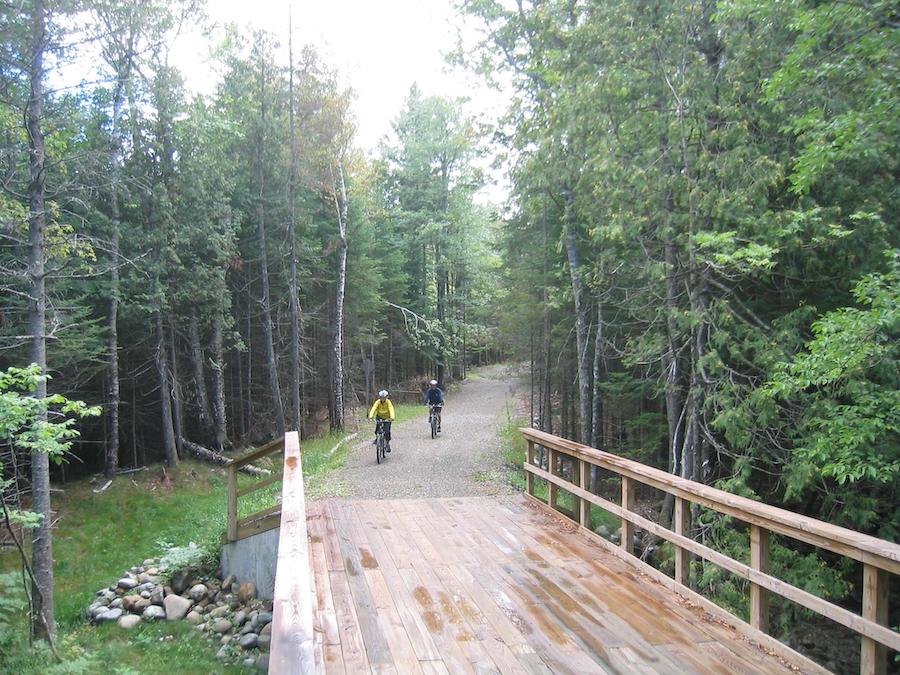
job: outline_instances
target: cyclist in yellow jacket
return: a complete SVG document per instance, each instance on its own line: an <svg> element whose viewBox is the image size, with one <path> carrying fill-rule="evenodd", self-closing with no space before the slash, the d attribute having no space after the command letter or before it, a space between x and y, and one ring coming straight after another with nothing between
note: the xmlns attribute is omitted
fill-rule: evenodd
<svg viewBox="0 0 900 675"><path fill-rule="evenodd" d="M386 452L390 452L391 428L391 424L395 417L395 412L392 403L388 397L389 393L385 390L378 391L378 397L369 411L368 418L371 419L381 420L384 429L386 445Z"/></svg>

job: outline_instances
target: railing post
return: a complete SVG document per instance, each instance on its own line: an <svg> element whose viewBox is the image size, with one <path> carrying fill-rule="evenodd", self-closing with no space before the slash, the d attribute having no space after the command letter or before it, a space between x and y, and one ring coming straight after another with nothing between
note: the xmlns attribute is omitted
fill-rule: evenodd
<svg viewBox="0 0 900 675"><path fill-rule="evenodd" d="M526 464L534 467L534 455L535 449L533 440L527 440L526 460ZM526 471L526 488L528 494L534 496L534 474L529 471Z"/></svg>
<svg viewBox="0 0 900 675"><path fill-rule="evenodd" d="M233 466L227 466L228 493L227 510L227 541L232 542L237 541L237 469Z"/></svg>
<svg viewBox="0 0 900 675"><path fill-rule="evenodd" d="M690 533L691 514L690 513L690 502L680 497L675 496L675 510L674 515L675 533L682 536L689 537ZM690 556L689 551L676 544L675 547L675 581L681 585L690 587Z"/></svg>
<svg viewBox="0 0 900 675"><path fill-rule="evenodd" d="M888 625L888 597L889 577L886 571L868 564L863 564L863 590L862 617L882 625ZM862 637L860 671L861 675L884 675L887 670L887 651L886 647L867 637Z"/></svg>
<svg viewBox="0 0 900 675"><path fill-rule="evenodd" d="M620 532L620 547L629 554L633 555L634 551L634 524L626 519L622 518ZM635 495L634 491L635 485L631 478L623 475L621 486L621 503L623 509L629 512L633 510L635 499Z"/></svg>
<svg viewBox="0 0 900 675"><path fill-rule="evenodd" d="M750 534L750 560L752 569L768 574L769 570L769 556L770 544L769 531L756 525L751 525ZM769 624L769 591L750 581L750 623L752 627L768 634Z"/></svg>
<svg viewBox="0 0 900 675"><path fill-rule="evenodd" d="M580 466L582 462L576 457L570 456L572 476L571 481L575 486L582 487ZM572 518L577 523L581 522L581 500L578 496L573 494Z"/></svg>
<svg viewBox="0 0 900 675"><path fill-rule="evenodd" d="M580 499L580 522L584 527L591 528L590 515L590 509L591 503L585 499ZM582 488L586 489L589 484L589 477L591 464L587 461L583 460L579 460L578 464L580 475L580 484Z"/></svg>
<svg viewBox="0 0 900 675"><path fill-rule="evenodd" d="M558 475L557 469L558 455L557 451L553 448L549 448L548 465L548 469L550 474L555 476ZM558 488L554 482L548 482L548 503L551 508L556 509L557 505Z"/></svg>

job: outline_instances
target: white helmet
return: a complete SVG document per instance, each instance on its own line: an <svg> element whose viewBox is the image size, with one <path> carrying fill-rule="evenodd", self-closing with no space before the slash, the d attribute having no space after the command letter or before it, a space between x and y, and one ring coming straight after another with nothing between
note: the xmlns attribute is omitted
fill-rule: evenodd
<svg viewBox="0 0 900 675"><path fill-rule="evenodd" d="M436 386L438 384L436 380L430 380L429 384L433 386Z"/></svg>
<svg viewBox="0 0 900 675"><path fill-rule="evenodd" d="M380 390L378 393L378 397L381 398L385 398L389 395L387 390Z"/></svg>

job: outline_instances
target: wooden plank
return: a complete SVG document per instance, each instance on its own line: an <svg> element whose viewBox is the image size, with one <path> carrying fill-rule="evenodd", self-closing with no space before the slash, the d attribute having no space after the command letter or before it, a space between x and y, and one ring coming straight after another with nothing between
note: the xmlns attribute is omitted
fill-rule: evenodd
<svg viewBox="0 0 900 675"><path fill-rule="evenodd" d="M629 477L623 476L621 479L621 505L623 510L629 512L634 512L635 494L635 485ZM635 528L631 521L624 518L621 520L620 535L620 545L624 551L630 554L634 554L634 538Z"/></svg>
<svg viewBox="0 0 900 675"><path fill-rule="evenodd" d="M345 571L344 563L334 522L334 515L331 501L326 501L323 506L323 516L325 529L325 533L323 537L325 545L327 562L329 571Z"/></svg>
<svg viewBox="0 0 900 675"><path fill-rule="evenodd" d="M237 469L233 466L229 466L227 470L227 541L232 542L237 541Z"/></svg>
<svg viewBox="0 0 900 675"><path fill-rule="evenodd" d="M248 524L238 526L236 534L236 540L241 540L251 536L275 529L279 528L281 523L281 513L276 513L263 518L253 520Z"/></svg>
<svg viewBox="0 0 900 675"><path fill-rule="evenodd" d="M527 440L571 454L603 468L740 519L746 522L855 559L895 574L900 574L900 545L896 544L722 491L718 489L672 475L660 470L533 429L520 428Z"/></svg>
<svg viewBox="0 0 900 675"><path fill-rule="evenodd" d="M882 625L888 625L888 598L889 578L886 572L869 565L864 565L863 574L863 599L862 614L867 619ZM887 671L887 652L885 648L870 638L863 638L861 649L861 660L860 671L862 675L884 675Z"/></svg>
<svg viewBox="0 0 900 675"><path fill-rule="evenodd" d="M760 573L768 574L769 567L770 540L768 531L755 525L751 525L750 538L750 551L751 567ZM752 627L768 634L769 622L769 596L766 589L751 581L750 588L750 623Z"/></svg>
<svg viewBox="0 0 900 675"><path fill-rule="evenodd" d="M342 571L329 571L329 578L339 625L341 654L344 666L348 673L355 673L368 672L370 668L366 649L346 572Z"/></svg>
<svg viewBox="0 0 900 675"><path fill-rule="evenodd" d="M690 538L691 521L690 504L688 501L680 497L675 497L674 514L674 531L678 535ZM687 587L690 585L690 557L687 552L682 546L675 545L675 572L674 577L676 582Z"/></svg>
<svg viewBox="0 0 900 675"><path fill-rule="evenodd" d="M349 525L345 506L333 501L331 507L341 552L345 561L346 577L356 611L356 615L370 665L374 669L394 666L392 654L380 624L375 602L366 580L360 554L353 539Z"/></svg>
<svg viewBox="0 0 900 675"><path fill-rule="evenodd" d="M290 432L285 436L284 483L274 594L270 662L269 670L273 673L312 675L315 671L312 604L315 593L312 579L306 525L306 511L299 439L297 432Z"/></svg>
<svg viewBox="0 0 900 675"><path fill-rule="evenodd" d="M321 507L317 507L316 512L309 514L307 520L310 537L310 549L314 573L317 604L316 608L318 624L322 631L316 631L316 639L321 640L324 645L329 646L340 645L340 634L338 626L338 621L330 584L326 547L324 540L324 522L321 511ZM328 654L326 649L326 662Z"/></svg>
<svg viewBox="0 0 900 675"><path fill-rule="evenodd" d="M573 486L571 489L580 495L607 510L637 525L704 558L737 575L847 627L863 636L868 637L892 649L900 651L900 633L873 622L776 578L753 569L703 545L679 535L647 519L627 511L604 499ZM531 466L529 470L550 480L560 480L542 471ZM543 504L540 500L534 499L535 504Z"/></svg>
<svg viewBox="0 0 900 675"><path fill-rule="evenodd" d="M237 521L238 529L257 520L261 520L271 515L279 515L282 511L282 504L278 504L259 511L251 515Z"/></svg>
<svg viewBox="0 0 900 675"><path fill-rule="evenodd" d="M760 646L792 663L799 664L804 672L825 674L829 672L812 661L804 657L773 638L753 629L747 624L716 605L701 595L679 585L666 575L640 560L623 552L620 547L606 540L585 528L581 528L580 533L608 552L617 557L624 562L639 569L641 574L654 580L662 586L674 591L688 599L716 619L723 622L723 626L727 626L737 630L737 633L758 642ZM539 501L526 496L536 509L546 509L546 505Z"/></svg>

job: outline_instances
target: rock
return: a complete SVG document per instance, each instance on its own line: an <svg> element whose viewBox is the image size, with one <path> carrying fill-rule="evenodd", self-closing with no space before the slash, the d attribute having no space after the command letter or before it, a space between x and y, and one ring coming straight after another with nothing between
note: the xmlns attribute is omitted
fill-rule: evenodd
<svg viewBox="0 0 900 675"><path fill-rule="evenodd" d="M164 596L173 594L174 592L171 586L164 586L163 588L163 592Z"/></svg>
<svg viewBox="0 0 900 675"><path fill-rule="evenodd" d="M223 635L220 639L220 643L224 645L230 644L233 640L233 636L231 635L225 634L227 635Z"/></svg>
<svg viewBox="0 0 900 675"><path fill-rule="evenodd" d="M90 619L93 618L94 612L105 608L105 606L102 602L96 601L90 605L85 611L86 616Z"/></svg>
<svg viewBox="0 0 900 675"><path fill-rule="evenodd" d="M229 589L233 583L235 583L236 579L235 575L231 574L224 579L221 584L221 588L225 589Z"/></svg>
<svg viewBox="0 0 900 675"><path fill-rule="evenodd" d="M198 583L191 587L189 591L189 595L194 602L198 602L207 596L208 590L206 586L202 583Z"/></svg>
<svg viewBox="0 0 900 675"><path fill-rule="evenodd" d="M270 648L271 639L271 635L265 634L259 634L257 641L257 648L264 652L268 652Z"/></svg>
<svg viewBox="0 0 900 675"><path fill-rule="evenodd" d="M240 635L245 635L256 631L257 629L253 626L251 622L247 622L242 627L239 632Z"/></svg>
<svg viewBox="0 0 900 675"><path fill-rule="evenodd" d="M227 646L223 645L216 654L216 659L223 661L227 660L229 656L229 652Z"/></svg>
<svg viewBox="0 0 900 675"><path fill-rule="evenodd" d="M238 601L242 604L246 604L251 600L256 598L256 588L254 582L246 582L241 584L238 591Z"/></svg>
<svg viewBox="0 0 900 675"><path fill-rule="evenodd" d="M118 621L118 625L122 628L128 630L133 629L137 624L141 622L141 617L133 614L128 614L120 617Z"/></svg>
<svg viewBox="0 0 900 675"><path fill-rule="evenodd" d="M112 601L109 606L111 609L122 608L124 599L125 595L124 597L118 598Z"/></svg>
<svg viewBox="0 0 900 675"><path fill-rule="evenodd" d="M252 668L254 667L256 663L256 659L252 657L248 658L247 658L241 663L243 663L244 667L248 668Z"/></svg>
<svg viewBox="0 0 900 675"><path fill-rule="evenodd" d="M206 607L210 603L210 599L211 598L207 597L199 601L198 605L202 607Z"/></svg>
<svg viewBox="0 0 900 675"><path fill-rule="evenodd" d="M256 658L256 669L262 672L268 672L269 666L269 654L262 654Z"/></svg>
<svg viewBox="0 0 900 675"><path fill-rule="evenodd" d="M147 620L161 620L166 618L166 612L164 608L154 604L147 607L142 614L143 618Z"/></svg>
<svg viewBox="0 0 900 675"><path fill-rule="evenodd" d="M210 612L209 611L209 615L214 618L219 618L224 616L228 614L230 610L227 606L220 606L222 607L217 607Z"/></svg>
<svg viewBox="0 0 900 675"><path fill-rule="evenodd" d="M255 628L259 628L264 626L272 622L273 618L272 614L269 612L260 612L253 618L252 622Z"/></svg>
<svg viewBox="0 0 900 675"><path fill-rule="evenodd" d="M148 567L156 564L157 560L152 558L150 559L145 559L142 563L143 566Z"/></svg>
<svg viewBox="0 0 900 675"><path fill-rule="evenodd" d="M138 586L138 581L135 579L130 577L126 577L121 579L117 583L117 588L121 589L130 590Z"/></svg>
<svg viewBox="0 0 900 675"><path fill-rule="evenodd" d="M242 636L239 641L239 644L241 648L246 650L254 648L257 646L258 638L259 636L255 633L249 633Z"/></svg>
<svg viewBox="0 0 900 675"><path fill-rule="evenodd" d="M165 612L167 620L179 620L185 617L193 604L191 600L175 595L170 595L165 597L164 602Z"/></svg>
<svg viewBox="0 0 900 675"><path fill-rule="evenodd" d="M246 612L242 611L238 611L233 617L232 621L235 626L242 626L246 622L247 618Z"/></svg>
<svg viewBox="0 0 900 675"><path fill-rule="evenodd" d="M145 598L141 598L138 602L135 603L132 611L137 614L143 614L147 608L151 606L150 600Z"/></svg>
<svg viewBox="0 0 900 675"><path fill-rule="evenodd" d="M109 622L116 621L125 614L124 610L120 608L114 609L109 609L104 612L97 617L95 621L102 622Z"/></svg>
<svg viewBox="0 0 900 675"><path fill-rule="evenodd" d="M606 525L602 524L596 527L595 532L599 535L603 537L608 539L611 533L609 529Z"/></svg>
<svg viewBox="0 0 900 675"><path fill-rule="evenodd" d="M227 632L232 629L233 625L229 620L223 618L216 620L212 627L213 631L221 634Z"/></svg>
<svg viewBox="0 0 900 675"><path fill-rule="evenodd" d="M260 635L270 635L272 631L272 623L270 622L264 626L260 632Z"/></svg>
<svg viewBox="0 0 900 675"><path fill-rule="evenodd" d="M189 623L193 625L197 625L201 623L203 619L202 618L201 614L195 611L191 611L186 615L185 620Z"/></svg>
<svg viewBox="0 0 900 675"><path fill-rule="evenodd" d="M188 589L191 576L188 572L181 570L172 575L171 582L171 588L174 593L179 595Z"/></svg>
<svg viewBox="0 0 900 675"><path fill-rule="evenodd" d="M129 612L135 612L134 606L143 599L140 595L129 595L121 598L121 606Z"/></svg>
<svg viewBox="0 0 900 675"><path fill-rule="evenodd" d="M148 581L141 584L137 587L138 592L148 591L152 592L156 586L156 584L152 582Z"/></svg>
<svg viewBox="0 0 900 675"><path fill-rule="evenodd" d="M104 605L100 604L94 608L91 612L91 620L98 621L100 616L101 616L110 610Z"/></svg>
<svg viewBox="0 0 900 675"><path fill-rule="evenodd" d="M151 590L144 590L140 592L140 597L144 598L149 600L152 594Z"/></svg>
<svg viewBox="0 0 900 675"><path fill-rule="evenodd" d="M159 606L163 605L164 595L164 589L160 586L158 586L153 589L150 596L150 600L151 604Z"/></svg>

